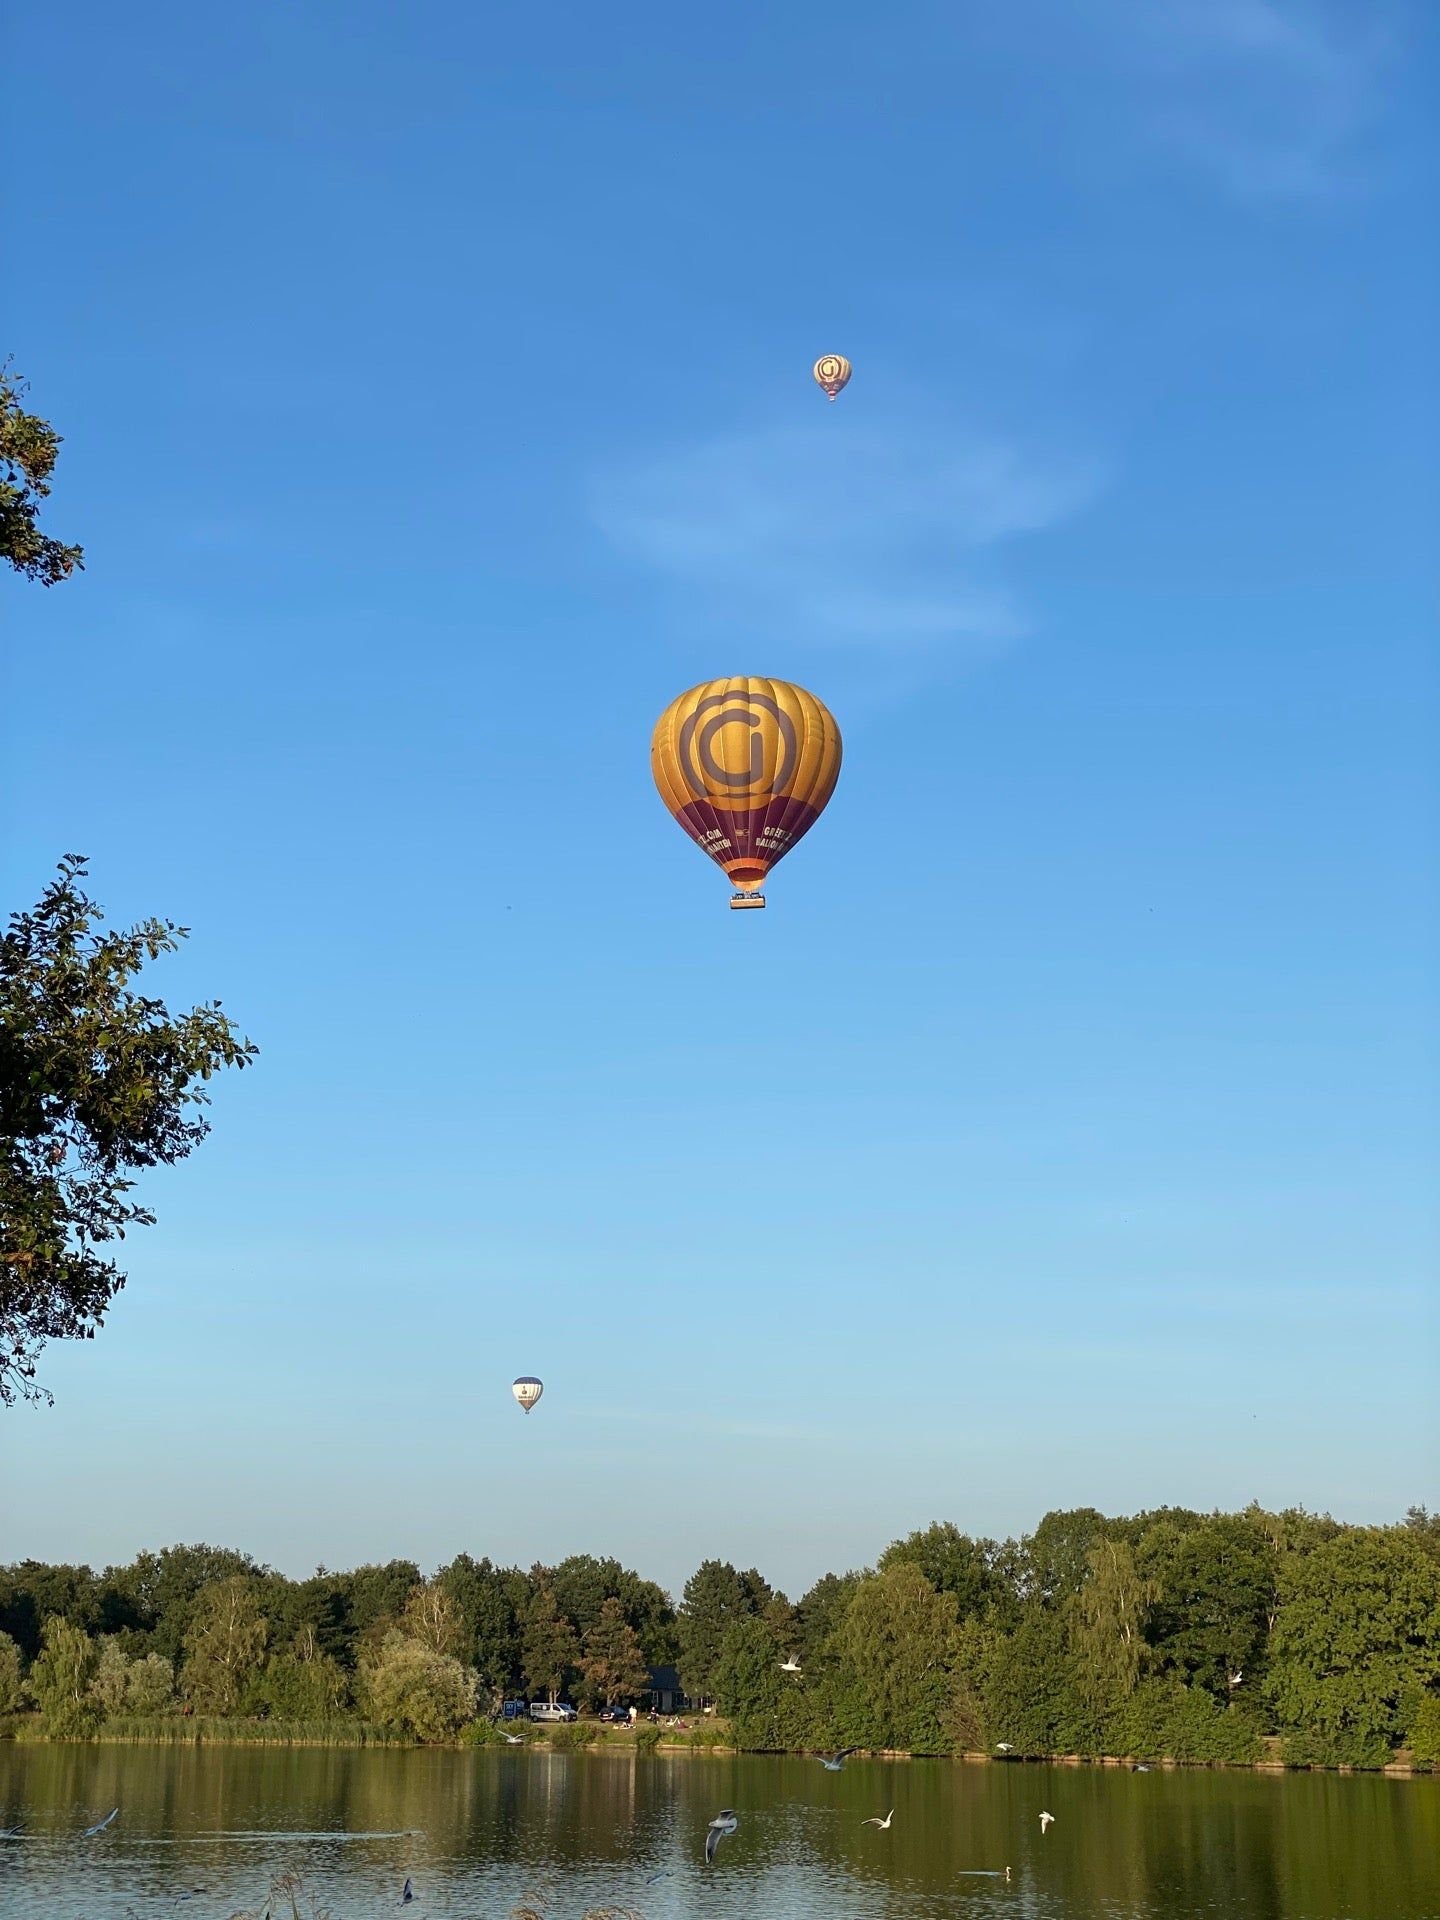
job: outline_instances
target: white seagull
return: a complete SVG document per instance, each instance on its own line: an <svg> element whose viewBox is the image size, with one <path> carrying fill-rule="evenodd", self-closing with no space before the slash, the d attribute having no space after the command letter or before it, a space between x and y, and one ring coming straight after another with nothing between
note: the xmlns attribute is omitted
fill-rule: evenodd
<svg viewBox="0 0 1440 1920"><path fill-rule="evenodd" d="M1042 1811L1039 1816L1040 1823L1043 1837L1048 1831L1048 1827L1054 1823L1055 1816L1048 1811Z"/></svg>
<svg viewBox="0 0 1440 1920"><path fill-rule="evenodd" d="M705 1857L707 1866L712 1864L717 1849L721 1840L734 1834L738 1828L738 1817L733 1810L726 1809L721 1811L709 1824L705 1844Z"/></svg>
<svg viewBox="0 0 1440 1920"><path fill-rule="evenodd" d="M796 1656L791 1654L785 1662L780 1663L780 1671L787 1673L800 1675L802 1671L801 1666Z"/></svg>
<svg viewBox="0 0 1440 1920"><path fill-rule="evenodd" d="M82 1837L93 1837L105 1831L116 1818L119 1810L117 1806L110 1813L94 1825L86 1829Z"/></svg>
<svg viewBox="0 0 1440 1920"><path fill-rule="evenodd" d="M502 1739L509 1744L524 1744L524 1736L519 1734L502 1733Z"/></svg>
<svg viewBox="0 0 1440 1920"><path fill-rule="evenodd" d="M1010 1753L1013 1749L1011 1743L1002 1741L996 1743L996 1751L1002 1753Z"/></svg>
<svg viewBox="0 0 1440 1920"><path fill-rule="evenodd" d="M882 1830L888 1830L892 1824L894 1811L893 1807L883 1819L877 1816L872 1816L861 1822L862 1825L873 1825Z"/></svg>
<svg viewBox="0 0 1440 1920"><path fill-rule="evenodd" d="M1242 1684L1243 1680L1243 1670L1237 1670L1227 1674L1228 1686L1232 1689Z"/></svg>

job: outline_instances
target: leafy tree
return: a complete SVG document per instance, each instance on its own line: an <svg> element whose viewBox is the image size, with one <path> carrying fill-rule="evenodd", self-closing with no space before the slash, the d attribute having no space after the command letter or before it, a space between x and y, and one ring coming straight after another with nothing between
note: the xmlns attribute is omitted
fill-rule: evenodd
<svg viewBox="0 0 1440 1920"><path fill-rule="evenodd" d="M848 1572L842 1575L826 1573L804 1595L795 1609L795 1627L803 1666L817 1679L830 1659L830 1646L861 1577L858 1573Z"/></svg>
<svg viewBox="0 0 1440 1920"><path fill-rule="evenodd" d="M860 1582L836 1634L838 1673L832 1697L841 1736L864 1746L928 1753L947 1752L951 1743L945 1724L951 1691L949 1664L959 1611L954 1594L938 1594L917 1567L903 1561Z"/></svg>
<svg viewBox="0 0 1440 1920"><path fill-rule="evenodd" d="M368 1711L381 1725L421 1741L436 1741L453 1737L475 1714L477 1677L459 1661L393 1629L363 1667L363 1684Z"/></svg>
<svg viewBox="0 0 1440 1920"><path fill-rule="evenodd" d="M161 1654L151 1652L130 1661L126 1678L126 1711L134 1715L153 1716L169 1710L175 1705L173 1664Z"/></svg>
<svg viewBox="0 0 1440 1920"><path fill-rule="evenodd" d="M1034 1603L1024 1611L1019 1623L996 1650L984 1679L985 1722L990 1741L1005 1741L1021 1754L1040 1755L1103 1751L1097 1716L1079 1690L1069 1633L1069 1615Z"/></svg>
<svg viewBox="0 0 1440 1920"><path fill-rule="evenodd" d="M626 1620L636 1633L649 1663L672 1660L675 1649L675 1610L664 1590L611 1558L599 1559L589 1555L574 1555L560 1562L550 1573L558 1607L582 1638L598 1619L606 1601L613 1598L621 1603Z"/></svg>
<svg viewBox="0 0 1440 1920"><path fill-rule="evenodd" d="M726 1630L714 1676L717 1702L731 1720L731 1736L738 1747L746 1751L781 1751L813 1745L826 1738L829 1730L817 1714L814 1694L806 1684L780 1671L786 1648L765 1615L747 1614L736 1618Z"/></svg>
<svg viewBox="0 0 1440 1920"><path fill-rule="evenodd" d="M684 1691L693 1699L704 1700L712 1696L721 1646L727 1629L736 1619L762 1612L771 1597L770 1589L755 1569L742 1573L728 1563L711 1560L704 1562L686 1582L678 1621L679 1671Z"/></svg>
<svg viewBox="0 0 1440 1920"><path fill-rule="evenodd" d="M21 1651L17 1642L8 1634L0 1631L0 1716L18 1712L25 1702L26 1692L22 1675Z"/></svg>
<svg viewBox="0 0 1440 1920"><path fill-rule="evenodd" d="M1253 1691L1262 1682L1271 1605L1278 1575L1278 1550L1259 1516L1215 1514L1182 1529L1164 1519L1143 1535L1136 1549L1137 1565L1156 1587L1146 1629L1157 1672L1173 1672L1185 1685L1201 1684L1219 1702L1229 1702L1228 1674L1240 1671Z"/></svg>
<svg viewBox="0 0 1440 1920"><path fill-rule="evenodd" d="M0 557L27 579L49 587L83 566L83 549L42 534L37 525L41 502L48 496L61 438L46 421L27 412L21 403L28 388L8 360L0 365Z"/></svg>
<svg viewBox="0 0 1440 1920"><path fill-rule="evenodd" d="M1089 1551L1087 1576L1078 1594L1072 1597L1072 1643L1079 1691L1097 1712L1118 1705L1133 1692L1139 1679L1144 1651L1144 1631L1148 1612L1158 1590L1155 1583L1137 1574L1133 1550L1122 1540L1101 1537Z"/></svg>
<svg viewBox="0 0 1440 1920"><path fill-rule="evenodd" d="M108 1638L99 1645L98 1656L90 1690L102 1716L107 1718L125 1712L127 1704L130 1661L116 1640Z"/></svg>
<svg viewBox="0 0 1440 1920"><path fill-rule="evenodd" d="M1281 1603L1273 1637L1269 1693L1290 1736L1285 1757L1297 1764L1382 1764L1405 1730L1425 1691L1440 1683L1440 1562L1409 1530L1348 1529L1304 1556L1294 1556L1283 1566Z"/></svg>
<svg viewBox="0 0 1440 1920"><path fill-rule="evenodd" d="M400 1624L403 1633L429 1647L435 1652L456 1657L462 1652L465 1638L463 1617L458 1607L442 1585L437 1582L424 1582L411 1590L402 1609Z"/></svg>
<svg viewBox="0 0 1440 1920"><path fill-rule="evenodd" d="M621 1700L633 1700L645 1691L649 1682L649 1669L642 1652L638 1636L629 1622L619 1599L613 1596L604 1601L599 1616L584 1634L581 1645L581 1670L590 1692L608 1707Z"/></svg>
<svg viewBox="0 0 1440 1920"><path fill-rule="evenodd" d="M991 1565L997 1549L994 1541L973 1539L948 1522L938 1522L891 1545L879 1559L880 1572L901 1563L915 1565L937 1591L954 1594L960 1619L985 1612L999 1595L999 1583Z"/></svg>
<svg viewBox="0 0 1440 1920"><path fill-rule="evenodd" d="M43 1714L47 1733L60 1738L87 1737L96 1730L102 1714L91 1689L98 1665L98 1649L82 1629L52 1615L43 1625L41 1652L33 1664L29 1678L30 1689Z"/></svg>
<svg viewBox="0 0 1440 1920"><path fill-rule="evenodd" d="M347 1617L352 1656L359 1660L361 1643L377 1645L387 1631L399 1620L411 1592L422 1584L419 1567L412 1561L394 1560L382 1565L367 1565L339 1578L338 1585Z"/></svg>
<svg viewBox="0 0 1440 1920"><path fill-rule="evenodd" d="M197 1709L220 1715L233 1713L242 1706L247 1689L259 1672L264 1659L268 1637L268 1624L261 1612L255 1582L243 1576L231 1576L202 1589L185 1640L186 1659L180 1675L182 1691Z"/></svg>
<svg viewBox="0 0 1440 1920"><path fill-rule="evenodd" d="M155 1552L141 1552L129 1566L107 1568L101 1593L110 1595L117 1609L122 1608L148 1650L158 1653L172 1663L179 1659L198 1598L204 1588L226 1578L244 1576L259 1578L263 1573L251 1556L238 1551L201 1544L177 1545Z"/></svg>
<svg viewBox="0 0 1440 1920"><path fill-rule="evenodd" d="M553 1703L563 1684L566 1673L576 1661L578 1649L573 1626L560 1614L553 1587L538 1569L523 1627L522 1662L529 1695L533 1698L543 1693Z"/></svg>
<svg viewBox="0 0 1440 1920"><path fill-rule="evenodd" d="M51 1565L29 1559L0 1572L0 1629L15 1638L27 1659L33 1661L40 1651L42 1624L47 1618L58 1617L90 1634L100 1626L101 1612L94 1573L87 1566Z"/></svg>
<svg viewBox="0 0 1440 1920"><path fill-rule="evenodd" d="M1089 1574L1091 1550L1111 1527L1103 1515L1091 1507L1067 1511L1054 1511L1044 1516L1032 1535L1022 1542L1024 1598L1056 1606L1079 1594Z"/></svg>
<svg viewBox="0 0 1440 1920"><path fill-rule="evenodd" d="M255 1689L259 1701L278 1719L315 1722L331 1718L342 1708L348 1692L346 1676L336 1661L318 1648L313 1639L303 1633L293 1651L274 1655L267 1661Z"/></svg>
<svg viewBox="0 0 1440 1920"><path fill-rule="evenodd" d="M487 1557L478 1562L463 1553L436 1575L436 1582L457 1609L461 1623L465 1659L479 1672L482 1688L494 1701L507 1696L515 1683L520 1669L520 1618L529 1597L528 1581L518 1569L499 1569Z"/></svg>
<svg viewBox="0 0 1440 1920"><path fill-rule="evenodd" d="M1222 1707L1203 1687L1185 1685L1172 1675L1142 1680L1112 1722L1107 1738L1113 1751L1142 1758L1171 1758L1182 1762L1248 1764L1260 1756L1262 1742L1245 1716L1235 1709Z"/></svg>
<svg viewBox="0 0 1440 1920"><path fill-rule="evenodd" d="M0 943L0 1403L47 1396L34 1383L37 1355L50 1338L92 1338L125 1277L100 1249L155 1216L132 1198L132 1172L185 1159L209 1129L194 1110L209 1103L203 1086L224 1066L246 1067L256 1054L214 1002L175 1016L159 1001L131 990L143 964L177 948L189 930L152 918L125 932L97 932L101 909L83 892L84 860L70 855L34 910L14 913Z"/></svg>

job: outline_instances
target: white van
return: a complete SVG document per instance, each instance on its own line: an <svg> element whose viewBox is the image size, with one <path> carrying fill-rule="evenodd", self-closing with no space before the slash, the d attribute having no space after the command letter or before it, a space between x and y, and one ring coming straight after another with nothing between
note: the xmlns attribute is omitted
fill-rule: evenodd
<svg viewBox="0 0 1440 1920"><path fill-rule="evenodd" d="M541 1723L571 1722L578 1718L576 1708L565 1703L557 1703L533 1702L529 1709L529 1717L532 1722Z"/></svg>

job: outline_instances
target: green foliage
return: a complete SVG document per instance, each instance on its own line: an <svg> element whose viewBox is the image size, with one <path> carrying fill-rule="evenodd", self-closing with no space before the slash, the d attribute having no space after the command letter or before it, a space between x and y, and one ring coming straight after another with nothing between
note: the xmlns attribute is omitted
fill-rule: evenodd
<svg viewBox="0 0 1440 1920"><path fill-rule="evenodd" d="M0 1715L9 1715L18 1711L24 1706L27 1696L22 1674L21 1652L18 1643L8 1634L0 1631Z"/></svg>
<svg viewBox="0 0 1440 1920"><path fill-rule="evenodd" d="M589 1721L554 1725L549 1731L548 1740L553 1748L563 1751L587 1749L595 1744L599 1736L599 1728Z"/></svg>
<svg viewBox="0 0 1440 1920"><path fill-rule="evenodd" d="M184 1642L186 1657L180 1676L181 1691L197 1711L221 1715L232 1713L253 1695L252 1683L260 1673L268 1638L268 1623L260 1611L256 1582L247 1576L234 1575L201 1589Z"/></svg>
<svg viewBox="0 0 1440 1920"><path fill-rule="evenodd" d="M1389 1743L1379 1734L1366 1732L1353 1726L1345 1726L1338 1729L1319 1727L1304 1728L1288 1734L1282 1743L1281 1756L1286 1766L1296 1768L1318 1767L1323 1768L1350 1767L1365 1770L1379 1770L1391 1760L1393 1754Z"/></svg>
<svg viewBox="0 0 1440 1920"><path fill-rule="evenodd" d="M1158 1590L1156 1583L1137 1574L1133 1551L1124 1540L1102 1537L1093 1544L1087 1556L1087 1570L1080 1590L1066 1601L1077 1686L1092 1711L1099 1713L1129 1697L1138 1682L1145 1653L1145 1626Z"/></svg>
<svg viewBox="0 0 1440 1920"><path fill-rule="evenodd" d="M1108 1521L1087 1511L1047 1516L1032 1538L995 1547L938 1524L894 1544L871 1575L825 1575L794 1607L755 1573L706 1562L686 1591L685 1631L697 1659L720 1624L710 1675L723 1715L690 1732L643 1727L636 1743L792 1751L849 1743L922 1752L990 1750L1003 1741L1021 1754L1128 1754L1196 1763L1249 1763L1272 1736L1292 1765L1381 1766L1403 1742L1420 1766L1440 1765L1440 1553L1429 1515L1415 1508L1397 1528L1352 1528L1296 1510L1271 1515L1254 1506L1232 1517L1169 1509ZM638 1618L668 1632L657 1589L614 1562L580 1555L562 1564L567 1604L588 1621L582 1643L556 1592L561 1569L516 1570L462 1555L427 1581L409 1561L291 1581L226 1548L176 1546L103 1571L28 1561L0 1570L0 1727L22 1740L57 1732L110 1739L309 1741L324 1744L499 1738L475 1713L481 1680L468 1655L486 1649L488 1698L513 1695L520 1670L538 1694L574 1681L595 1702L644 1691L646 1651ZM177 1711L173 1654L184 1654L183 1688L200 1713ZM27 1661L46 1710L27 1714ZM801 1657L799 1677L780 1671L790 1653Z"/></svg>
<svg viewBox="0 0 1440 1920"><path fill-rule="evenodd" d="M532 1698L544 1693L552 1702L561 1689L566 1675L578 1656L576 1636L569 1622L560 1614L553 1588L542 1570L537 1569L535 1587L525 1616L522 1640L522 1660L527 1686Z"/></svg>
<svg viewBox="0 0 1440 1920"><path fill-rule="evenodd" d="M488 1719L476 1718L462 1729L460 1737L462 1744L468 1747L480 1747L501 1746L506 1744L500 1728Z"/></svg>
<svg viewBox="0 0 1440 1920"><path fill-rule="evenodd" d="M947 1724L951 1688L949 1665L958 1617L955 1595L938 1593L916 1566L904 1561L859 1582L834 1639L838 1668L829 1689L829 1705L842 1740L867 1747L940 1754L952 1746Z"/></svg>
<svg viewBox="0 0 1440 1920"><path fill-rule="evenodd" d="M61 438L45 420L26 411L21 402L28 389L8 360L0 365L0 558L30 581L47 586L57 584L83 565L83 548L66 544L41 533L37 524L41 503L48 496Z"/></svg>
<svg viewBox="0 0 1440 1920"><path fill-rule="evenodd" d="M1110 1751L1143 1759L1171 1758L1180 1762L1250 1764L1260 1757L1262 1745L1255 1729L1237 1708L1221 1707L1203 1687L1188 1687L1173 1677L1148 1679L1140 1682L1108 1729Z"/></svg>
<svg viewBox="0 0 1440 1920"><path fill-rule="evenodd" d="M639 1638L627 1619L619 1598L611 1597L605 1600L596 1619L584 1634L581 1650L581 1670L588 1693L608 1706L620 1701L637 1700L649 1684L649 1669L641 1651Z"/></svg>
<svg viewBox="0 0 1440 1920"><path fill-rule="evenodd" d="M659 1726L647 1724L636 1728L633 1738L634 1749L639 1753L653 1753L659 1744L663 1732Z"/></svg>
<svg viewBox="0 0 1440 1920"><path fill-rule="evenodd" d="M1149 1636L1153 1668L1206 1688L1218 1702L1229 1699L1228 1674L1240 1670L1253 1688L1263 1680L1270 1609L1279 1573L1279 1550L1261 1515L1253 1512L1241 1515L1215 1515L1184 1527L1164 1516L1144 1534L1139 1554L1140 1571L1154 1584Z"/></svg>
<svg viewBox="0 0 1440 1920"><path fill-rule="evenodd" d="M1440 1693L1426 1690L1420 1697L1413 1711L1405 1740L1415 1764L1433 1769L1440 1768ZM0 1687L0 1698L4 1688Z"/></svg>
<svg viewBox="0 0 1440 1920"><path fill-rule="evenodd" d="M302 1655L294 1652L274 1655L266 1663L255 1685L248 1689L248 1698L279 1719L322 1723L343 1712L348 1700L348 1680L336 1661L317 1649Z"/></svg>
<svg viewBox="0 0 1440 1920"><path fill-rule="evenodd" d="M363 1670L363 1691L369 1715L381 1726L423 1742L453 1739L474 1716L478 1690L477 1676L455 1659L393 1629L388 1633Z"/></svg>
<svg viewBox="0 0 1440 1920"><path fill-rule="evenodd" d="M826 1737L807 1683L779 1670L786 1653L770 1621L761 1615L746 1615L732 1621L723 1639L713 1681L719 1709L729 1718L732 1743L743 1751L784 1751L811 1747Z"/></svg>
<svg viewBox="0 0 1440 1920"><path fill-rule="evenodd" d="M731 1624L737 1619L762 1612L772 1597L771 1589L755 1569L742 1573L728 1563L711 1560L704 1562L689 1579L684 1590L678 1625L679 1656L678 1667L683 1688L693 1700L707 1700L713 1696L722 1643Z"/></svg>
<svg viewBox="0 0 1440 1920"><path fill-rule="evenodd" d="M125 1277L99 1249L155 1217L131 1198L131 1172L184 1159L209 1129L195 1109L209 1103L203 1085L225 1066L245 1067L256 1054L214 1002L178 1016L130 985L145 964L176 949L188 931L168 921L149 919L127 932L97 932L101 911L81 888L85 862L68 855L34 911L16 912L0 942L0 1403L46 1397L34 1383L37 1355L50 1338L92 1338Z"/></svg>
<svg viewBox="0 0 1440 1920"><path fill-rule="evenodd" d="M914 1564L937 1591L954 1595L960 1620L985 1613L1000 1596L1001 1584L992 1567L998 1548L994 1541L972 1539L951 1523L935 1523L891 1545L877 1563L881 1572L900 1564Z"/></svg>
<svg viewBox="0 0 1440 1920"><path fill-rule="evenodd" d="M99 1652L94 1642L81 1629L54 1615L43 1625L41 1651L33 1665L29 1678L30 1690L42 1712L47 1733L58 1738L84 1738L94 1733L103 1715L91 1689L99 1664Z"/></svg>
<svg viewBox="0 0 1440 1920"><path fill-rule="evenodd" d="M172 1663L161 1654L152 1652L130 1660L126 1676L125 1713L134 1716L153 1716L174 1708L175 1702L174 1671Z"/></svg>
<svg viewBox="0 0 1440 1920"><path fill-rule="evenodd" d="M991 1658L984 1679L984 1719L990 1743L1006 1741L1020 1754L1031 1755L1104 1752L1098 1714L1081 1693L1070 1649L1066 1614L1044 1607L1028 1609L1014 1632L1006 1636Z"/></svg>
<svg viewBox="0 0 1440 1920"><path fill-rule="evenodd" d="M1372 1764L1401 1737L1424 1692L1440 1682L1440 1560L1407 1529L1350 1528L1305 1556L1292 1556L1282 1567L1280 1605L1272 1640L1269 1692L1282 1725L1292 1733L1284 1752L1292 1764ZM1312 1751L1356 1758L1308 1760L1299 1757Z"/></svg>

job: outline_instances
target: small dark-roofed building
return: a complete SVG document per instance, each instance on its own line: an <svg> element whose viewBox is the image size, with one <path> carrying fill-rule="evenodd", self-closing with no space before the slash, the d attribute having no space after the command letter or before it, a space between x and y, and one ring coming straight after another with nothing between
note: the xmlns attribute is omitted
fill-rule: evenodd
<svg viewBox="0 0 1440 1920"><path fill-rule="evenodd" d="M677 1669L673 1666L655 1666L649 1670L648 1698L650 1710L662 1714L671 1714L687 1709L690 1703L683 1691Z"/></svg>

